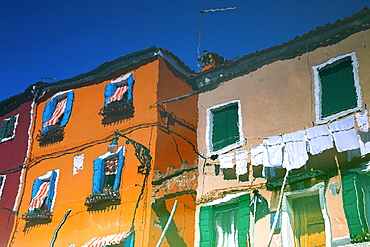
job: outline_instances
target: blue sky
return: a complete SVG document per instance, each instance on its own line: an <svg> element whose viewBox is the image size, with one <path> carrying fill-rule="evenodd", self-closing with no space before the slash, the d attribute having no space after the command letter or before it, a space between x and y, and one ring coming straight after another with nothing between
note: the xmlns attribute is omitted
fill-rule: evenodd
<svg viewBox="0 0 370 247"><path fill-rule="evenodd" d="M26 87L44 78L67 79L89 71L106 62L127 54L154 46L161 47L172 52L193 69L197 70L198 33L200 24L200 10L230 7L237 7L237 10L203 13L202 34L200 51L207 50L218 53L227 59L231 59L286 42L309 31L352 15L366 6L370 7L370 0L353 1L225 1L153 1L0 1L0 86L0 101L24 91Z"/></svg>

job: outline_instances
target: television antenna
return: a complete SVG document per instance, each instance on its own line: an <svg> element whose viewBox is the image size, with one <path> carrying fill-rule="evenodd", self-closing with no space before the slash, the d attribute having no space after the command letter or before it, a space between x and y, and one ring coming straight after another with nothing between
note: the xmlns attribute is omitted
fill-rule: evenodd
<svg viewBox="0 0 370 247"><path fill-rule="evenodd" d="M200 57L200 47L202 32L202 19L203 13L213 12L224 11L237 9L237 7L226 7L228 8L211 9L205 10L201 10L199 11L200 15L200 21L198 37L198 46L197 50L198 60L198 73L201 69L201 66L199 61Z"/></svg>

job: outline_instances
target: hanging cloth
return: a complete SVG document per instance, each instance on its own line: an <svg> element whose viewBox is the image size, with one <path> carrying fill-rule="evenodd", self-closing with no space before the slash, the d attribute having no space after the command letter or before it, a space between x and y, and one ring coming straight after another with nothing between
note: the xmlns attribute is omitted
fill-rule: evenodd
<svg viewBox="0 0 370 247"><path fill-rule="evenodd" d="M317 126L310 128L306 129L306 136L308 140L309 147L309 151L312 155L316 155L323 152L323 151L334 147L333 142L332 136L329 130L327 125L323 125L321 126Z"/></svg>
<svg viewBox="0 0 370 247"><path fill-rule="evenodd" d="M127 91L128 90L128 86L127 85L125 86L121 86L117 87L117 88L112 96L107 100L107 104L108 104L114 101L118 101L122 100L124 95Z"/></svg>
<svg viewBox="0 0 370 247"><path fill-rule="evenodd" d="M233 153L223 154L224 155L219 155L219 158L218 156L220 163L220 168L223 169L233 168L234 167L233 160L235 156L235 155L234 151Z"/></svg>
<svg viewBox="0 0 370 247"><path fill-rule="evenodd" d="M236 151L236 175L243 175L247 173L248 172L247 165L248 153L248 149L244 150L240 150Z"/></svg>
<svg viewBox="0 0 370 247"><path fill-rule="evenodd" d="M117 166L119 161L119 158L117 157L110 159L105 162L105 175L111 175L116 174L117 170Z"/></svg>
<svg viewBox="0 0 370 247"><path fill-rule="evenodd" d="M264 148L263 144L259 144L251 148L251 163L253 166L257 166L261 164L263 164L263 160Z"/></svg>
<svg viewBox="0 0 370 247"><path fill-rule="evenodd" d="M306 143L305 139L304 130L299 130L299 131L287 134L282 135L282 141L283 139L285 145L283 159L283 168L285 168L288 170L294 169L298 169L305 165L308 159L308 156L306 148Z"/></svg>
<svg viewBox="0 0 370 247"><path fill-rule="evenodd" d="M341 152L355 149L360 148L359 142L354 127L354 115L352 115L342 120L337 121L329 125L329 128L333 136L334 141L338 152Z"/></svg>
<svg viewBox="0 0 370 247"><path fill-rule="evenodd" d="M282 139L282 138L279 134L279 136L264 138L263 141L264 148L265 148L263 156L263 166L266 167L281 167L282 165L283 155L283 149L284 145Z"/></svg>
<svg viewBox="0 0 370 247"><path fill-rule="evenodd" d="M361 113L356 113L355 115L357 122L357 124L360 129L360 131L364 132L368 132L369 128L368 112L367 110L363 110L365 111Z"/></svg>
<svg viewBox="0 0 370 247"><path fill-rule="evenodd" d="M44 127L54 125L58 122L59 118L62 116L65 111L66 108L67 98L64 99L58 102L52 116L48 121L44 123Z"/></svg>
<svg viewBox="0 0 370 247"><path fill-rule="evenodd" d="M51 182L46 182L42 183L34 198L33 197L30 203L28 208L30 212L31 211L33 210L41 207L44 201L48 194L50 183Z"/></svg>

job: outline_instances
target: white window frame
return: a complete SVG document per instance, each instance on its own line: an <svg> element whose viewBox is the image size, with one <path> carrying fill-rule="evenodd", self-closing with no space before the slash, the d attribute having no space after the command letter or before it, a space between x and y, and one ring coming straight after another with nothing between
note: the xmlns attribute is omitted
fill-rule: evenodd
<svg viewBox="0 0 370 247"><path fill-rule="evenodd" d="M231 101L215 105L207 109L206 116L207 120L206 129L206 142L207 156L209 157L212 155L219 155L227 152L231 150L239 147L243 145L244 143L244 136L242 128L242 119L241 104L240 100L233 100ZM235 143L229 145L219 150L215 151L213 151L212 142L213 119L213 115L212 110L213 110L229 105L234 104L237 103L238 107L238 122L239 140Z"/></svg>
<svg viewBox="0 0 370 247"><path fill-rule="evenodd" d="M60 101L66 98L67 97L69 92L74 91L72 90L67 90L65 91L61 91L53 95L50 99L50 100L55 98L59 101Z"/></svg>
<svg viewBox="0 0 370 247"><path fill-rule="evenodd" d="M322 124L337 119L348 114L362 109L362 96L361 89L359 81L359 72L358 67L359 65L356 56L355 52L354 52L343 55L340 55L336 57L332 58L326 62L319 65L313 66L312 67L314 75L315 91L315 102L316 124ZM354 84L357 97L357 107L343 111L332 115L327 117L321 118L322 108L322 100L321 96L322 92L321 81L319 74L319 70L323 68L328 65L333 64L333 63L347 57L351 57L354 79Z"/></svg>
<svg viewBox="0 0 370 247"><path fill-rule="evenodd" d="M2 182L0 185L0 201L1 199L2 193L5 183L6 179L6 175L0 175L0 177L3 177L3 181Z"/></svg>
<svg viewBox="0 0 370 247"><path fill-rule="evenodd" d="M294 213L293 208L291 203L291 199L315 195L319 196L320 207L324 220L326 239L326 246L329 247L331 246L332 231L331 228L330 219L327 211L325 193L325 182L320 182L309 188L290 192L285 192L283 198L282 202L281 223L281 238L283 247L287 247L294 246L294 231L293 227L294 217Z"/></svg>
<svg viewBox="0 0 370 247"><path fill-rule="evenodd" d="M1 143L11 140L15 138L16 130L16 128L18 124L19 114L17 114L13 116L16 118L14 125L13 131L13 135L9 137L1 139L0 142ZM10 117L6 119L2 119L5 120L9 120L10 122Z"/></svg>
<svg viewBox="0 0 370 247"><path fill-rule="evenodd" d="M132 74L133 76L133 72L131 72L119 77L116 79L110 82L110 83L115 84L118 86L120 86L127 82L127 81Z"/></svg>

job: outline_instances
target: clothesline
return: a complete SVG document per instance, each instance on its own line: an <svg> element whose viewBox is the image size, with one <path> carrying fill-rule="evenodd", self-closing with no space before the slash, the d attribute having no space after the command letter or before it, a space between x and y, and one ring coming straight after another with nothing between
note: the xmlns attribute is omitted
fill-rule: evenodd
<svg viewBox="0 0 370 247"><path fill-rule="evenodd" d="M262 165L266 168L284 168L289 171L293 169L298 169L305 165L308 159L308 153L315 155L319 154L326 150L334 147L334 143L338 152L348 151L349 158L359 156L363 156L370 153L370 137L368 112L366 109L364 112L355 114L341 120L325 125L316 126L291 133L268 137L263 138L263 142L249 149L239 150L219 156L220 168L225 169L230 168L234 168L234 160L235 158L236 172L237 175L243 175L247 173L247 164L249 155L253 166ZM355 118L359 129L357 133L355 129Z"/></svg>

